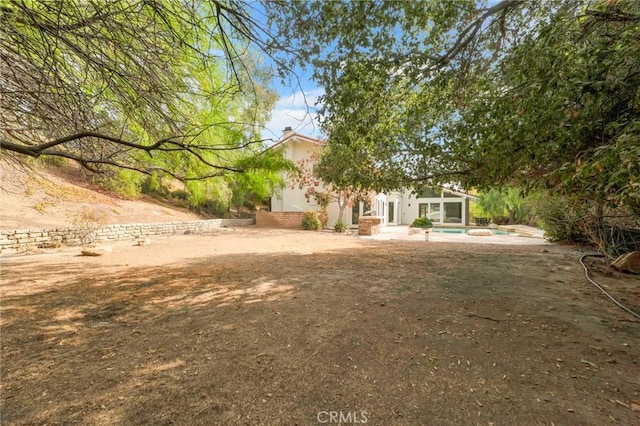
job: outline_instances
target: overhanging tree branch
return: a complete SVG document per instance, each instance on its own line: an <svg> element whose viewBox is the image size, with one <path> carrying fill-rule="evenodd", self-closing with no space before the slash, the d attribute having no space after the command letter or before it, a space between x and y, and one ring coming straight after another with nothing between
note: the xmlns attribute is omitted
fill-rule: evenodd
<svg viewBox="0 0 640 426"><path fill-rule="evenodd" d="M0 81L2 86L0 100L0 156L61 157L77 161L89 170L99 171L113 167L147 173L164 173L184 180L199 179L246 171L243 165L251 162L252 171L262 167L257 154L261 150L260 125L265 123L276 96L267 88L270 76L253 57L258 53L268 54L267 48L277 44L267 29L249 13L250 3L234 0L208 0L192 3L179 0L147 1L54 0L47 2L26 2L10 0L0 5Z"/></svg>

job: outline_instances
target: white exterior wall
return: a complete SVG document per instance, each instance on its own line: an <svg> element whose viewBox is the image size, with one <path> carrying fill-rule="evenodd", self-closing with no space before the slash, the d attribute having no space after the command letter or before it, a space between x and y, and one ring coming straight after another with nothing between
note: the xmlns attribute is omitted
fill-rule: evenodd
<svg viewBox="0 0 640 426"><path fill-rule="evenodd" d="M450 226L463 226L468 224L468 201L462 196L444 197L444 189L439 197L431 198L418 198L409 190L404 190L377 194L372 199L371 210L380 218L383 225L410 225L419 215L419 205L429 203L440 207L439 213L429 215L435 224ZM275 212L296 212L312 210L320 212L320 208L313 196L308 201L305 196L306 188L300 188L290 184L271 198L271 210ZM285 158L297 164L304 160L308 160L314 153L320 153L322 148L321 141L296 134L286 136L281 145L274 148L283 150ZM461 203L461 217L459 223L445 222L445 209L443 205L447 202ZM328 207L328 226L333 227L339 218L339 209L337 201L331 201ZM347 226L352 226L352 208L346 207L342 219ZM393 220L390 220L389 211L393 205ZM363 203L360 203L360 216L363 212Z"/></svg>
<svg viewBox="0 0 640 426"><path fill-rule="evenodd" d="M279 193L274 193L271 198L271 211L277 212L281 212L284 211L283 206L282 191L277 192Z"/></svg>
<svg viewBox="0 0 640 426"><path fill-rule="evenodd" d="M271 203L271 211L295 212L300 211L320 211L320 207L313 196L308 199L305 195L306 187L300 188L297 184L292 186L290 182L287 187L272 196ZM283 154L286 159L291 160L294 164L299 165L301 161L309 159L315 153L320 153L322 147L316 143L294 137L282 145ZM339 207L336 201L330 202L327 210L328 218L328 226L333 227L338 219L339 213ZM350 224L351 208L346 207L343 220L346 225Z"/></svg>
<svg viewBox="0 0 640 426"><path fill-rule="evenodd" d="M403 220L404 220L406 205L404 200L406 192L393 191L387 194L385 193L376 194L374 204L371 208L376 212L376 216L381 218L381 224L387 226L399 225L404 224ZM394 213L391 215L391 210Z"/></svg>
<svg viewBox="0 0 640 426"><path fill-rule="evenodd" d="M415 202L415 198L411 193L411 191L405 191L402 200L402 210L401 223L404 225L410 225L417 216L417 203Z"/></svg>
<svg viewBox="0 0 640 426"><path fill-rule="evenodd" d="M319 208L313 196L308 199L305 195L306 188L300 188L297 184L295 187L286 192L283 201L283 211L299 211L318 210ZM312 143L293 140L285 146L285 157L293 162L297 165L302 161L309 158L315 153L319 152L320 148Z"/></svg>
<svg viewBox="0 0 640 426"><path fill-rule="evenodd" d="M401 208L400 212L401 224L406 225L410 225L415 219L419 217L419 204L434 204L439 206L440 210L439 214L429 217L433 220L434 224L452 226L463 226L468 224L468 203L464 197L444 197L444 190L440 197L418 198L411 191L407 190L402 193L401 200ZM462 215L460 223L452 223L444 222L445 216L444 203L453 202L460 203Z"/></svg>

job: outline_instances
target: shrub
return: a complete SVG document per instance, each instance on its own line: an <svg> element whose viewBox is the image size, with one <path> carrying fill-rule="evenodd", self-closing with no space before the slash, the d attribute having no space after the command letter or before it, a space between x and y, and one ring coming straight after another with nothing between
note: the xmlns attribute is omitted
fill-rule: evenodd
<svg viewBox="0 0 640 426"><path fill-rule="evenodd" d="M335 223L334 228L335 232L341 233L345 232L347 228L345 224L340 220L339 220Z"/></svg>
<svg viewBox="0 0 640 426"><path fill-rule="evenodd" d="M129 170L117 170L107 169L102 173L92 175L92 182L106 189L117 193L126 197L131 197L131 198L139 196L141 192L141 181L142 177L139 173Z"/></svg>
<svg viewBox="0 0 640 426"><path fill-rule="evenodd" d="M169 188L165 184L160 176L156 175L151 175L145 177L140 186L142 194L153 195L157 195L161 197L167 197L169 194Z"/></svg>
<svg viewBox="0 0 640 426"><path fill-rule="evenodd" d="M187 191L183 190L175 190L170 193L171 198L178 200L182 200L186 201L188 198L189 194Z"/></svg>
<svg viewBox="0 0 640 426"><path fill-rule="evenodd" d="M584 205L576 205L569 202L566 198L560 197L548 197L539 200L536 207L536 213L539 223L545 232L545 237L552 242L560 242L583 243L588 241L588 237L581 231L581 224L587 212Z"/></svg>
<svg viewBox="0 0 640 426"><path fill-rule="evenodd" d="M83 245L89 244L95 241L96 235L96 231L107 223L108 216L104 212L91 209L85 207L83 210L75 214L71 219L72 226L75 228L75 234L82 244Z"/></svg>
<svg viewBox="0 0 640 426"><path fill-rule="evenodd" d="M318 215L318 217L322 225L322 229L323 228L327 227L328 222L328 218L327 214L323 212L319 212Z"/></svg>
<svg viewBox="0 0 640 426"><path fill-rule="evenodd" d="M433 227L433 223L432 222L429 218L425 217L420 217L416 219L415 219L411 225L409 226L413 227L424 228L429 228Z"/></svg>
<svg viewBox="0 0 640 426"><path fill-rule="evenodd" d="M302 228L305 230L317 230L322 229L322 224L318 216L317 212L313 211L307 211L304 215L302 223Z"/></svg>
<svg viewBox="0 0 640 426"><path fill-rule="evenodd" d="M207 215L214 215L218 217L224 217L228 212L228 207L223 203L213 199L206 199L198 204L194 208L201 213Z"/></svg>

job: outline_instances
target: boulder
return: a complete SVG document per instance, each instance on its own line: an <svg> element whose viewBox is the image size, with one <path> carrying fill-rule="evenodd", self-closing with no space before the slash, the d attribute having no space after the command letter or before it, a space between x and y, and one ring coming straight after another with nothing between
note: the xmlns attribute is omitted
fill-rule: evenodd
<svg viewBox="0 0 640 426"><path fill-rule="evenodd" d="M613 262L612 262L611 266L615 269L622 272L626 272L636 274L640 274L640 252L636 251L632 251L634 252L627 253L620 256Z"/></svg>
<svg viewBox="0 0 640 426"><path fill-rule="evenodd" d="M409 235L422 234L423 234L426 232L430 232L430 228L411 227L409 227Z"/></svg>
<svg viewBox="0 0 640 426"><path fill-rule="evenodd" d="M494 234L491 230L483 229L477 229L475 230L469 230L467 233L467 235L474 236L493 236Z"/></svg>
<svg viewBox="0 0 640 426"><path fill-rule="evenodd" d="M84 256L100 256L106 254L112 253L112 251L113 251L111 246L103 246L99 247L83 248L81 251L81 255Z"/></svg>

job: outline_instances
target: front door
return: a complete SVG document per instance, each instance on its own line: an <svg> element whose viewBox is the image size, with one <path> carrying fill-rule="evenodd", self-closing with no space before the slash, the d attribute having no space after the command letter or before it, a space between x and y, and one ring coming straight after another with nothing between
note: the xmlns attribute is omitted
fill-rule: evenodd
<svg viewBox="0 0 640 426"><path fill-rule="evenodd" d="M389 200L388 205L388 218L387 223L390 225L394 225L396 224L395 217L395 202Z"/></svg>

